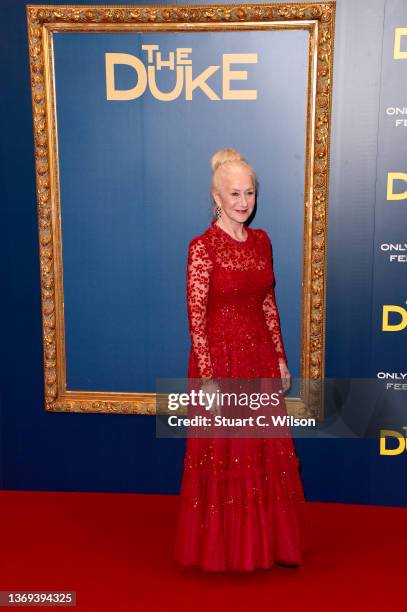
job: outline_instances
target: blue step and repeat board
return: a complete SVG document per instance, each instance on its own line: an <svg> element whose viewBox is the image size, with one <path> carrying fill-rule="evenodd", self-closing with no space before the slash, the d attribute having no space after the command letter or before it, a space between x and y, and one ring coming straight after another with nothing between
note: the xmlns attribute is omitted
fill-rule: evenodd
<svg viewBox="0 0 407 612"><path fill-rule="evenodd" d="M143 56L142 44L158 44L166 60L174 47L192 48L194 76L212 65L220 65L222 52L252 53L263 48L262 33L235 42L232 31L217 38L205 34L205 60L200 52L199 36L181 33L173 46L163 33L100 34L101 56L91 33L57 33L54 38L58 131L63 143L60 152L61 199L62 215L67 347L67 388L138 392L136 381L142 381L143 390L154 390L156 376L184 376L187 368L188 335L184 294L186 254L189 239L206 228L209 217L210 155L226 145L235 147L248 157L260 176L260 200L255 226L267 228L274 244L277 294L290 366L299 363L301 223L296 203L303 199L303 159L305 32L295 31L281 35L290 37L290 54L275 32L271 57L259 52L257 64L235 65L235 70L247 70L247 81L233 82L233 87L270 91L269 97L257 99L261 112L250 113L255 101L211 100L203 90L195 89L192 102L185 99L185 87L177 99L162 103L147 91L136 100L106 100L105 52ZM361 375L381 387L380 406L381 440L296 440L307 497L311 500L406 505L407 349L407 4L405 0L337 0L336 9L329 209L326 364L328 377ZM4 63L6 87L2 97L10 120L3 123L3 140L19 164L9 164L3 183L7 213L4 217L6 274L4 294L8 320L15 314L15 324L5 325L4 344L9 357L2 370L7 382L1 404L0 482L7 489L24 489L177 492L183 456L182 443L156 440L153 420L149 416L45 414L41 361L41 315L38 267L33 252L36 242L35 171L30 92L25 2L7 2L7 17L0 27L11 60ZM298 91L298 106L287 109L275 86L274 75L286 91ZM124 65L116 71L118 88L134 86L134 70ZM206 81L220 98L222 90L218 70ZM374 391L353 403L353 412L377 399ZM173 89L162 69L158 85L163 92ZM196 106L203 118L194 124L191 109ZM25 240L16 240L16 227ZM21 346L29 358L21 359ZM258 80L259 68L266 81Z"/></svg>
<svg viewBox="0 0 407 612"><path fill-rule="evenodd" d="M383 430L380 448L381 455L397 455L406 450L407 420L407 7L405 2L399 0L386 4L381 71L380 104L377 157L376 197L374 215L374 245L372 267L373 288L372 321L372 375L383 382L386 392L385 408L399 417L400 428Z"/></svg>

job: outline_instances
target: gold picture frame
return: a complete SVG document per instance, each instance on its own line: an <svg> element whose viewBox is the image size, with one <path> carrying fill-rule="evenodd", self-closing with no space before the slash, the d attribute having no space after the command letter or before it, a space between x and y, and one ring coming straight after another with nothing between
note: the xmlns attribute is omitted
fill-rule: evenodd
<svg viewBox="0 0 407 612"><path fill-rule="evenodd" d="M284 29L304 29L308 31L307 119L304 179L304 221L302 279L301 379L302 385L300 397L286 399L289 414L321 418L324 371L328 187L334 39L335 2L305 2L301 3L176 6L74 6L26 5L28 32L36 174L43 339L45 410L52 412L72 412L156 414L156 393L128 393L66 390L66 368L61 238L61 217L58 172L58 157L52 36L54 32L81 31L95 32L168 31L210 31Z"/></svg>

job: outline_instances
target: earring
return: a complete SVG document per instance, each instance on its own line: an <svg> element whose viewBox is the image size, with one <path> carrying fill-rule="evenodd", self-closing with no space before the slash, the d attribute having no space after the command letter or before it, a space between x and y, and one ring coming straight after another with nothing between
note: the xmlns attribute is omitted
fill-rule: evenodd
<svg viewBox="0 0 407 612"><path fill-rule="evenodd" d="M220 206L216 206L215 211L216 218L219 219L221 216L222 212L222 208Z"/></svg>

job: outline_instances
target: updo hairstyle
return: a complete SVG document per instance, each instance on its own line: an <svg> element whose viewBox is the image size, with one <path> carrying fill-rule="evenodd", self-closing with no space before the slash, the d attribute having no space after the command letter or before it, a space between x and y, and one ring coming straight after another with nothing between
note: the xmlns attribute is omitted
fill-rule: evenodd
<svg viewBox="0 0 407 612"><path fill-rule="evenodd" d="M255 172L251 165L247 161L239 152L232 148L228 148L216 152L211 158L211 168L212 172L211 187L211 205L213 218L216 218L216 203L212 193L218 189L219 169L226 170L238 165L245 167L249 172L252 178L256 194L258 190L258 180Z"/></svg>

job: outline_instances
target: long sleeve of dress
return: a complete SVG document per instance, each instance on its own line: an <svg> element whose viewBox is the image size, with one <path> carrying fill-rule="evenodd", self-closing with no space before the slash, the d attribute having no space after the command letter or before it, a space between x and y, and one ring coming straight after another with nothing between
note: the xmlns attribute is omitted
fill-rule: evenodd
<svg viewBox="0 0 407 612"><path fill-rule="evenodd" d="M206 326L207 321L206 314L211 272L213 265L206 248L203 240L199 238L195 238L190 242L188 254L187 275L187 304L189 327L191 342L197 365L200 378L213 378L213 373Z"/></svg>
<svg viewBox="0 0 407 612"><path fill-rule="evenodd" d="M287 359L282 336L281 329L280 319L275 297L273 264L272 257L272 251L270 238L266 232L262 230L263 238L266 244L267 256L269 258L269 262L271 269L272 276L271 281L271 285L263 303L263 309L265 316L266 322L272 336L273 342L279 359L283 359L287 364Z"/></svg>

